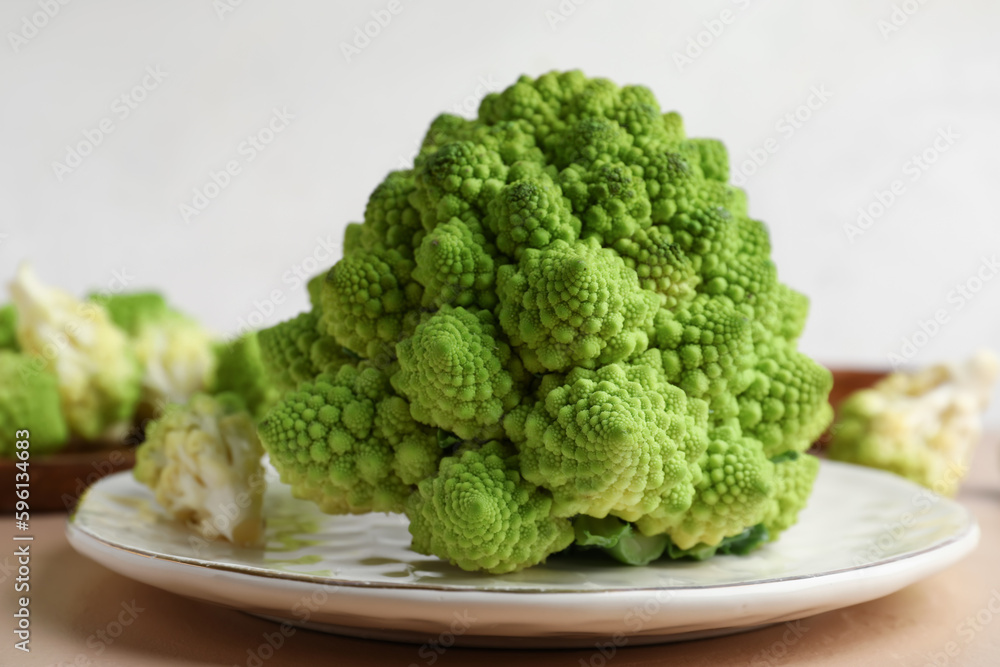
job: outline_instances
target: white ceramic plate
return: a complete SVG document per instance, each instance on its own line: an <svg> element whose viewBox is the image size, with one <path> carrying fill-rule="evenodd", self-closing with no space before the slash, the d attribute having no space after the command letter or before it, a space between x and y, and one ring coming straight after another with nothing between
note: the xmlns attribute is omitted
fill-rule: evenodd
<svg viewBox="0 0 1000 667"><path fill-rule="evenodd" d="M122 575L180 594L306 627L367 638L502 647L584 647L613 638L634 645L724 634L803 617L881 597L952 565L978 544L979 528L966 508L885 472L823 461L813 496L799 523L774 543L748 556L722 556L703 562L659 562L641 568L550 558L548 564L511 575L493 576L466 573L437 559L410 552L405 518L395 515L327 516L310 503L295 500L272 472L265 501L269 543L265 550L245 550L220 542L207 543L163 515L149 492L125 472L102 479L88 491L67 525L69 540L78 551Z"/></svg>

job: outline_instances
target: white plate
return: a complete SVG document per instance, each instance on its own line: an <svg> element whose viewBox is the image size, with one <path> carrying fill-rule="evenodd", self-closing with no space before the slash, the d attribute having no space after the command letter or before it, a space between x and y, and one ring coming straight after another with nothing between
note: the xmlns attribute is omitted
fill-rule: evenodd
<svg viewBox="0 0 1000 667"><path fill-rule="evenodd" d="M777 541L748 556L722 556L703 562L658 562L642 568L550 558L548 564L511 575L495 576L466 573L437 559L410 552L405 518L395 515L327 516L305 501L294 500L272 472L265 501L269 542L267 550L245 550L220 542L207 543L163 516L149 492L125 472L104 478L88 491L68 524L68 539L78 551L120 574L169 591L305 627L368 638L499 647L570 647L610 640L634 645L724 634L803 617L881 597L951 565L970 552L979 540L979 529L972 515L962 506L887 473L824 460L810 504L797 524Z"/></svg>

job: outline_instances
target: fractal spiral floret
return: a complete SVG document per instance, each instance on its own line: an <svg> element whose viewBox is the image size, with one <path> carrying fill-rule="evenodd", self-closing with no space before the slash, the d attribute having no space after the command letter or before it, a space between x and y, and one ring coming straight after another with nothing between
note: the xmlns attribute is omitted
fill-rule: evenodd
<svg viewBox="0 0 1000 667"><path fill-rule="evenodd" d="M618 85L573 71L520 79L504 91L487 95L473 120L444 113L432 122L412 168L391 173L373 190L362 222L347 225L343 258L310 287L312 310L259 335L263 365L283 395L259 423L260 438L285 482L329 513L406 512L415 549L469 570L504 573L535 565L562 550L601 547L620 561L640 563L659 556L704 558L717 553L747 553L794 524L811 491L819 463L805 451L830 423L830 373L796 349L808 309L807 299L779 281L765 224L749 217L745 192L730 185L726 148L716 140L687 138L677 113L663 112L647 87Z"/></svg>

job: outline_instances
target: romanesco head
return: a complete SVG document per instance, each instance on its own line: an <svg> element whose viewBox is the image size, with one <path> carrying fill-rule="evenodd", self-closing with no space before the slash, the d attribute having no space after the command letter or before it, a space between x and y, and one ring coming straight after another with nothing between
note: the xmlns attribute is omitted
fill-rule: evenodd
<svg viewBox="0 0 1000 667"><path fill-rule="evenodd" d="M343 258L328 272L312 315L285 327L310 328L363 361L350 361L334 377L318 375L293 388L285 381L285 404L265 424L298 491L336 512L398 507L409 496L416 547L471 568L495 571L527 564L520 556L491 560L508 542L483 542L479 552L445 534L459 524L437 494L491 440L507 452L482 470L508 470L546 499L548 517L588 516L635 523L634 539L681 555L737 552L767 540L767 520L776 535L795 516L793 501L806 495L805 474L785 485L770 458L804 450L830 421L830 373L797 351L809 301L777 279L767 227L749 216L745 192L728 184L728 155L718 140L687 138L679 114L662 111L649 88L623 86L574 71L522 78L503 91L487 94L473 120L444 113L432 121L411 169L391 172L370 196L363 221L346 227ZM308 367L298 333L275 346L276 372L317 374L314 351L336 349L313 342ZM385 446L373 419L391 413L394 424L415 424L409 452ZM353 382L361 375L383 383L371 399ZM423 446L424 436L439 443L436 456ZM326 400L337 408L315 417ZM440 471L424 467L444 455ZM466 537L478 539L480 527L470 526Z"/></svg>

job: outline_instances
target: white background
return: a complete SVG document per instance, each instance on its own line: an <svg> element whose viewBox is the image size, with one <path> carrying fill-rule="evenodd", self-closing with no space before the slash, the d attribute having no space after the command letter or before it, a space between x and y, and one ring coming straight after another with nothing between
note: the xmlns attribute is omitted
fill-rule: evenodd
<svg viewBox="0 0 1000 667"><path fill-rule="evenodd" d="M6 283L22 260L31 260L43 279L80 293L109 286L116 273L130 277L129 288L156 287L222 334L233 333L243 319L268 324L292 316L307 304L293 271L362 214L367 195L387 171L408 163L429 121L443 109L472 115L484 85L506 87L520 74L581 67L588 75L651 86L665 109L682 113L689 135L722 138L736 167L773 138L778 149L746 180L752 215L768 222L781 278L812 297L812 313L800 347L827 364L883 367L937 310L948 320L912 357L913 364L964 357L980 346L1000 346L1000 280L987 281L970 302L952 292L1000 250L996 197L1000 140L1000 4L986 0L844 0L835 3L794 0L716 0L712 2L478 2L398 0L401 10L348 62L343 49L388 1L345 2L244 0L228 12L225 0L126 1L76 0L44 18L39 7L57 0L5 0L0 7L0 235L0 283ZM179 211L231 159L242 171L201 213L185 223ZM868 229L850 241L844 229L897 178L906 189ZM275 108L288 110L295 118L252 162L240 144L267 125ZM115 127L73 171L57 175L56 167L105 118ZM121 96L141 84L148 66L167 74L123 119ZM912 159L948 131L958 137L916 178ZM830 91L828 101L801 109L815 89ZM796 111L807 119L796 128L779 122Z"/></svg>

